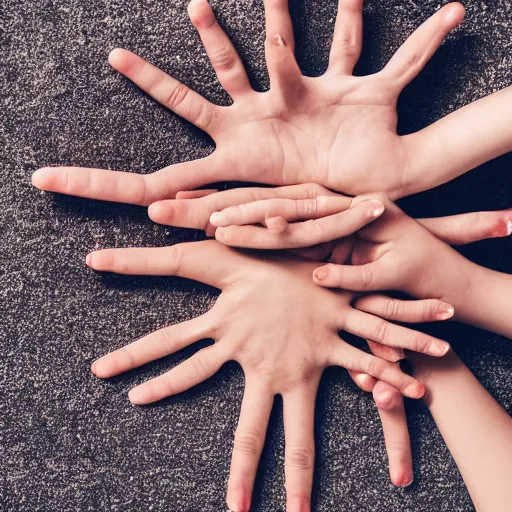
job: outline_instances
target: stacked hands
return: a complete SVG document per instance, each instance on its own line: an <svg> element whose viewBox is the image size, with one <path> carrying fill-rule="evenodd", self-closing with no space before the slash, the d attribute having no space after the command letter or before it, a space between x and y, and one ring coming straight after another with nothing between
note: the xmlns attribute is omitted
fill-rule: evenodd
<svg viewBox="0 0 512 512"><path fill-rule="evenodd" d="M494 141L481 136L491 125L500 128L499 103L506 90L464 108L416 134L397 136L396 101L402 89L417 75L447 35L464 17L464 8L456 2L443 7L411 35L380 73L362 77L351 75L362 47L362 0L340 0L329 66L323 77L304 77L295 61L293 31L286 0L265 0L267 38L265 46L271 89L261 94L252 89L239 57L216 20L207 0L192 0L188 10L222 85L234 101L230 107L216 106L139 57L125 50L114 50L109 57L110 64L162 104L209 133L217 149L206 159L173 165L154 174L140 175L95 169L44 168L33 175L33 185L45 190L104 200L149 206L150 218L161 224L205 230L214 240L157 248L106 249L88 254L87 265L96 270L127 274L174 275L207 283L223 291L212 309L200 317L162 329L99 359L91 367L97 377L109 378L177 351L201 339L210 338L215 342L168 372L131 390L129 397L134 404L147 404L186 390L212 376L228 360L240 362L247 381L235 438L227 496L228 507L236 512L249 511L253 485L275 394L283 396L287 511L309 511L314 465L314 407L319 381L326 366L344 366L358 386L374 395L383 425L392 483L404 487L413 481L410 444L402 396L418 399L425 395L425 384L402 372L397 362L409 353L419 368L426 359L453 355L447 342L394 323L441 321L453 318L512 337L512 328L504 324L503 290L511 285L510 277L482 268L464 258L449 245L465 244L486 238L510 235L512 228L512 212L479 212L443 218L414 220L406 215L392 200L435 187L510 149L497 128ZM231 180L272 184L278 188L196 189L212 183ZM371 355L343 341L340 330L367 340ZM381 294L389 289L405 292L417 300L401 301ZM266 250L246 252L232 247Z"/></svg>

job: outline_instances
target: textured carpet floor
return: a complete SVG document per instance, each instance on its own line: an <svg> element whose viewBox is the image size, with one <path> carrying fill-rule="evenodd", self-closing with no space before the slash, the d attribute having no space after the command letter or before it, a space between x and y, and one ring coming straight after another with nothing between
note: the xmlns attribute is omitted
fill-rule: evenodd
<svg viewBox="0 0 512 512"><path fill-rule="evenodd" d="M86 268L83 256L93 248L162 245L197 237L195 233L153 225L143 209L43 194L30 186L30 173L47 164L77 164L146 173L173 163L206 155L213 148L205 136L148 98L106 64L107 52L117 46L130 48L183 80L213 101L227 102L186 14L185 0L2 0L0 7L0 339L1 343L0 410L2 459L0 509L11 512L110 511L222 511L233 435L244 385L242 371L235 365L228 365L213 379L188 393L147 408L132 407L126 393L134 385L175 365L196 348L106 382L93 378L88 368L93 359L157 328L193 317L209 308L216 295L202 286L171 279L149 279L99 276ZM369 396L358 391L342 370L329 370L323 379L317 407L317 461L313 508L318 511L407 511L466 512L474 510L459 473L424 405L408 403L416 476L415 484L405 490L394 489L388 480L385 452L377 412ZM461 106L511 83L511 2L467 0L468 17L400 101L400 129L403 133L418 129ZM512 206L512 158L508 155L478 169L455 182L402 203L411 214L435 215ZM365 73L379 69L405 37L443 2L431 0L368 0L365 9L365 52L358 72ZM504 338L453 324L436 331L447 339L499 402L512 411L512 344ZM261 0L214 0L219 18L239 48L259 89L267 86L263 55L263 13ZM325 68L336 8L336 0L301 0L293 4L300 64L307 74L318 74ZM277 400L255 492L254 511L283 510L283 443L281 406ZM468 257L490 267L511 273L511 239L479 243L463 250Z"/></svg>

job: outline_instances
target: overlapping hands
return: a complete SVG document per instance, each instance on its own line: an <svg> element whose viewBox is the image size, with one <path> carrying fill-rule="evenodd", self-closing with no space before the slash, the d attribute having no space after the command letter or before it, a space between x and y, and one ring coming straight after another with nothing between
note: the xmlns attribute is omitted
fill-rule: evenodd
<svg viewBox="0 0 512 512"><path fill-rule="evenodd" d="M508 234L511 219L505 211L416 221L406 216L390 200L439 185L452 177L450 173L436 172L417 178L428 162L416 158L440 128L435 125L415 134L398 136L396 105L401 90L419 73L446 36L464 17L464 8L456 2L443 7L412 34L384 68L373 76L352 76L362 45L362 0L341 0L327 73L317 79L303 76L295 60L293 30L286 0L264 0L267 32L265 50L271 88L262 94L253 90L239 57L205 0L192 0L188 10L221 84L234 101L230 107L215 106L170 76L127 50L114 50L109 57L111 65L168 108L210 134L217 147L206 159L177 164L148 175L68 167L39 169L33 176L34 185L44 190L97 199L149 206L149 216L158 223L205 230L218 240L157 249L122 249L91 252L87 264L97 270L129 274L174 275L199 280L223 290L215 306L201 317L156 332L96 361L91 369L99 377L109 377L153 361L206 337L216 342L167 373L130 391L132 403L146 404L187 389L213 375L228 359L240 362L246 377L246 389L235 439L227 500L231 510L244 511L250 508L252 489L274 395L283 395L285 425L287 510L309 511L314 459L313 418L317 385L325 366L338 365L348 369L357 384L374 395L384 427L393 483L406 486L414 478L402 396L421 398L424 386L400 371L397 363L406 348L441 358L449 348L448 343L391 323L446 320L455 314L452 305L444 301L437 285L458 267L457 253L441 240L454 244ZM222 192L193 189L221 181L245 181L285 187L235 189ZM338 337L339 329L366 339L374 356L358 350ZM384 296L358 293L387 289L403 290L423 300L401 301ZM294 253L250 255L225 246L265 249L293 249ZM440 264L448 253L451 271ZM373 194L354 199L331 191L352 195ZM469 170L471 164L464 162L458 172ZM319 267L319 261L332 262L326 267Z"/></svg>

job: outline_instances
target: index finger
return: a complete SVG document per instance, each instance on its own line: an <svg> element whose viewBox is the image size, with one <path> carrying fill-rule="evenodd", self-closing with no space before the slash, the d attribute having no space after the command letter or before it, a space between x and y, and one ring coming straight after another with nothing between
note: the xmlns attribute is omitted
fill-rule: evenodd
<svg viewBox="0 0 512 512"><path fill-rule="evenodd" d="M89 254L86 261L89 266L96 270L132 275L175 276L191 279L222 289L235 278L237 271L241 268L240 263L244 256L213 241L202 241L175 245L170 247L152 248L135 248L107 249L93 252Z"/></svg>

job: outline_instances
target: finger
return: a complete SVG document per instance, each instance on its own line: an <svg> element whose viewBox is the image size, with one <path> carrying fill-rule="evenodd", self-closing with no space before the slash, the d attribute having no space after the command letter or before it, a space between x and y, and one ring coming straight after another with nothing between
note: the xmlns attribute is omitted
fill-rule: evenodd
<svg viewBox="0 0 512 512"><path fill-rule="evenodd" d="M442 357L448 352L450 345L446 342L423 333L391 323L381 318L353 309L344 316L342 323L342 328L352 334L387 346L400 348L422 353L436 357Z"/></svg>
<svg viewBox="0 0 512 512"><path fill-rule="evenodd" d="M460 3L454 2L445 6L432 16L415 31L398 50L385 67L381 73L396 83L397 87L401 90L416 77L430 59L441 44L448 33L462 22L465 14L465 9Z"/></svg>
<svg viewBox="0 0 512 512"><path fill-rule="evenodd" d="M366 265L342 265L328 264L317 268L313 273L313 280L317 285L330 288L340 288L353 291L365 291L388 290L393 288L393 276L390 276L386 268L380 260Z"/></svg>
<svg viewBox="0 0 512 512"><path fill-rule="evenodd" d="M330 353L330 364L343 367L349 370L367 374L378 380L386 382L397 389L405 396L417 399L422 397L425 392L425 388L423 384L402 372L397 364L389 362L366 353L350 345L339 338L333 339L333 347Z"/></svg>
<svg viewBox="0 0 512 512"><path fill-rule="evenodd" d="M167 397L184 392L213 376L224 364L230 360L231 355L224 345L220 343L199 351L191 357L168 372L144 383L132 389L129 393L129 399L133 404L140 405L152 403Z"/></svg>
<svg viewBox="0 0 512 512"><path fill-rule="evenodd" d="M270 77L271 89L277 86L281 91L286 91L288 95L298 92L298 86L302 78L302 74L296 60L294 55L295 47L292 23L288 6L288 0L264 0L266 23L266 33L265 52L269 77ZM293 86L297 87L293 92L289 89Z"/></svg>
<svg viewBox="0 0 512 512"><path fill-rule="evenodd" d="M375 356L388 361L392 362L396 362L401 360L405 358L405 353L403 349L385 345L371 341L372 340L367 340L367 342L371 351Z"/></svg>
<svg viewBox="0 0 512 512"><path fill-rule="evenodd" d="M436 299L416 300L401 300L382 295L367 295L357 300L355 307L360 310L389 320L408 323L420 323L438 321L443 321L453 317L454 313L454 308L450 304Z"/></svg>
<svg viewBox="0 0 512 512"><path fill-rule="evenodd" d="M63 167L43 168L36 171L32 177L32 184L42 190L93 199L147 206L156 201L173 197L178 190L197 187L223 179L222 171L224 170L214 152L212 156L202 159L173 165L154 173L146 175L100 169L72 167Z"/></svg>
<svg viewBox="0 0 512 512"><path fill-rule="evenodd" d="M335 245L337 244L337 241L333 241L308 248L298 249L294 249L290 250L290 252L302 258L318 262L323 262L327 260L331 255L335 249Z"/></svg>
<svg viewBox="0 0 512 512"><path fill-rule="evenodd" d="M219 192L203 198L183 200L162 201L152 204L149 210L150 217L156 222L173 226L200 229L205 230L213 213L234 205L249 203L256 201L280 197L285 198L302 199L312 198L322 195L329 195L334 196L335 194L320 186L312 183L274 188L257 187L239 188Z"/></svg>
<svg viewBox="0 0 512 512"><path fill-rule="evenodd" d="M86 259L87 265L95 270L132 275L177 276L202 282L221 289L227 285L234 276L244 256L228 249L214 241L203 241L175 245L170 247L148 248L106 249L90 253Z"/></svg>
<svg viewBox="0 0 512 512"><path fill-rule="evenodd" d="M262 450L264 445L267 427L273 404L273 395L269 390L257 383L247 381L238 426L236 430L227 493L227 503L230 510L243 511L249 511L254 483Z"/></svg>
<svg viewBox="0 0 512 512"><path fill-rule="evenodd" d="M191 320L167 327L156 331L128 345L106 355L94 362L91 368L92 372L99 378L108 378L138 367L155 360L176 352L197 341L210 337L213 331L213 324L211 320L211 312Z"/></svg>
<svg viewBox="0 0 512 512"><path fill-rule="evenodd" d="M375 386L378 381L375 378L363 373L351 370L347 371L356 385L362 390L366 392L372 392Z"/></svg>
<svg viewBox="0 0 512 512"><path fill-rule="evenodd" d="M218 241L229 246L262 249L287 249L314 246L351 235L380 216L384 211L384 205L379 201L372 200L357 205L349 210L326 217L310 220L300 223L290 224L285 232L281 233L272 232L265 228L254 226L232 226L217 228L215 235Z"/></svg>
<svg viewBox="0 0 512 512"><path fill-rule="evenodd" d="M373 395L381 420L389 464L389 471L391 480L393 484L400 487L404 487L410 485L413 480L412 457L410 441L403 399L399 391L384 382L378 381L373 390Z"/></svg>
<svg viewBox="0 0 512 512"><path fill-rule="evenodd" d="M283 395L283 408L285 439L285 472L286 506L287 512L298 512L309 511L312 488L315 456L314 429L314 418L315 404L318 382L301 389L293 390Z"/></svg>
<svg viewBox="0 0 512 512"><path fill-rule="evenodd" d="M212 122L220 113L220 107L214 105L182 83L128 50L116 49L109 54L109 62L112 67L124 75L157 101L188 121L205 131L209 133Z"/></svg>
<svg viewBox="0 0 512 512"><path fill-rule="evenodd" d="M485 212L478 212L439 218L421 219L416 220L439 238L453 245L463 245L490 238L506 237L512 235L512 210L508 210Z"/></svg>
<svg viewBox="0 0 512 512"><path fill-rule="evenodd" d="M200 189L202 190L180 191L176 193L176 199L195 199L205 197L214 194L220 191L217 189Z"/></svg>
<svg viewBox="0 0 512 512"><path fill-rule="evenodd" d="M224 227L232 225L263 224L270 218L282 217L288 222L294 222L319 218L336 214L350 208L351 198L339 195L334 196L318 196L313 198L301 199L276 198L257 201L228 207L219 212L214 212L210 218L210 222L216 227Z"/></svg>
<svg viewBox="0 0 512 512"><path fill-rule="evenodd" d="M252 88L241 60L234 47L229 39L218 23L212 9L207 0L192 0L189 5L188 9L190 18L194 26L198 31L207 54L221 84L228 94L234 99L238 98L252 91Z"/></svg>
<svg viewBox="0 0 512 512"><path fill-rule="evenodd" d="M329 61L329 70L339 74L351 75L361 54L363 35L363 20L362 16L363 0L339 0L337 17Z"/></svg>

